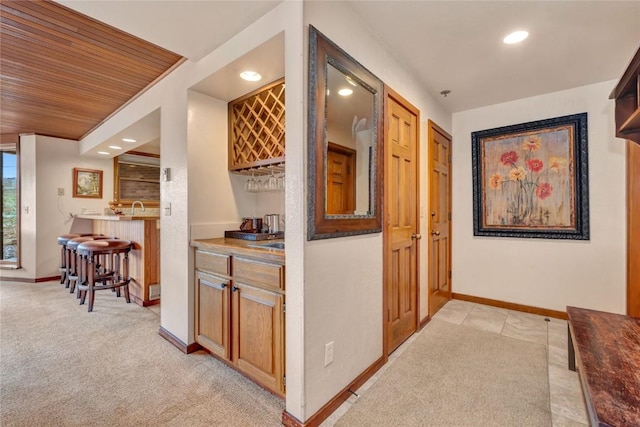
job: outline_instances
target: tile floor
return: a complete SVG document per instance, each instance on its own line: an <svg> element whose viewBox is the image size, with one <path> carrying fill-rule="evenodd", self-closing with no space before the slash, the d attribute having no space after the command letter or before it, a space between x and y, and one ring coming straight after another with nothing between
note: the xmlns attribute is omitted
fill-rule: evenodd
<svg viewBox="0 0 640 427"><path fill-rule="evenodd" d="M551 413L553 426L585 426L589 423L578 374L567 369L567 321L551 318L547 321L541 316L457 300L450 300L433 318L454 324L467 326L499 334L510 337L547 345ZM357 391L358 395L364 393L413 342L419 333L411 337L389 357L389 362ZM358 397L352 395L344 404L322 423L320 427L331 427L348 410Z"/></svg>

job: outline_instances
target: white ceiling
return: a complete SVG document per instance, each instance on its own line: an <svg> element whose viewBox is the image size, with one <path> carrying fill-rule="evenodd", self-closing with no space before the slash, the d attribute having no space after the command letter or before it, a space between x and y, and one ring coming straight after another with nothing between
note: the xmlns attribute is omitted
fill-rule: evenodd
<svg viewBox="0 0 640 427"><path fill-rule="evenodd" d="M442 90L451 90L451 94L441 101L452 112L460 111L619 78L640 44L640 1L350 1L352 8L395 55L404 64L419 78L430 93L437 97ZM519 45L506 45L501 41L505 35L520 28L529 31L530 37Z"/></svg>
<svg viewBox="0 0 640 427"><path fill-rule="evenodd" d="M362 21L423 84L426 90L439 100L451 113L618 78L640 44L640 1L418 1L396 0L377 1L349 0L349 4ZM228 40L259 17L275 7L281 1L151 1L57 0L66 6L194 60L198 60ZM230 84L238 80L225 78L225 84L215 88L213 78L202 82L194 88L227 101L250 91ZM517 29L527 29L531 36L519 45L504 45L501 40L508 33ZM282 61L268 61L261 49L251 52L267 65L283 67ZM240 59L219 73L235 72L249 56ZM264 45L282 50L282 40L278 39ZM452 91L445 99L438 93L446 89ZM349 52L356 60L358 52ZM268 77L261 84L274 79Z"/></svg>
<svg viewBox="0 0 640 427"><path fill-rule="evenodd" d="M284 76L284 32L279 34L237 59L193 86L191 89L224 101L231 101L270 83ZM262 77L261 81L253 82L244 81L238 78L239 73L246 70L252 70L260 73Z"/></svg>

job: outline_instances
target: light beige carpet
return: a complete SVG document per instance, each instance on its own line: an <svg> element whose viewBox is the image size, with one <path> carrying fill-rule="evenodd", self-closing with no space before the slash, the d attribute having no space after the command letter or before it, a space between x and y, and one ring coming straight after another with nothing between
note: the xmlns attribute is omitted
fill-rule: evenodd
<svg viewBox="0 0 640 427"><path fill-rule="evenodd" d="M150 310L125 301L107 290L97 293L94 311L90 313L56 281L39 284L4 282L0 283L0 426L20 426L279 426L284 401L267 392L204 352L185 355L157 334L161 318Z"/></svg>
<svg viewBox="0 0 640 427"><path fill-rule="evenodd" d="M376 426L551 426L551 419L546 346L523 341L448 323L443 321L432 320L408 348L352 406L335 425L341 427Z"/></svg>

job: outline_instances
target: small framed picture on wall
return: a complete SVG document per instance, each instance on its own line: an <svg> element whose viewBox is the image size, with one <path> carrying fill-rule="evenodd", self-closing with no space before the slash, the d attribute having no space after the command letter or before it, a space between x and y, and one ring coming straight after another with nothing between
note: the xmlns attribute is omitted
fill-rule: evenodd
<svg viewBox="0 0 640 427"><path fill-rule="evenodd" d="M102 198L103 174L103 170L97 170L78 168L73 168L73 197L78 198Z"/></svg>

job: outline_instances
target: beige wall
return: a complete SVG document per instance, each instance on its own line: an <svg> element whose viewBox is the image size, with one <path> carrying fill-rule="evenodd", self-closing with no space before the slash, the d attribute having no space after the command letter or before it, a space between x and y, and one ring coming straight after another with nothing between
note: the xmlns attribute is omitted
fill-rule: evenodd
<svg viewBox="0 0 640 427"><path fill-rule="evenodd" d="M624 141L614 138L613 102L607 98L616 82L610 81L458 113L453 117L453 292L562 311L569 305L623 313L625 308L625 161ZM485 129L583 112L588 112L589 188L591 237L589 241L473 237L471 155L471 132Z"/></svg>
<svg viewBox="0 0 640 427"><path fill-rule="evenodd" d="M361 236L305 242L305 337L305 418L312 415L382 355L382 260L382 233ZM430 97L411 74L401 66L372 33L361 24L350 8L341 2L304 2L305 40L308 40L308 24L312 25L419 109L421 113L420 148L421 182L421 205L426 206L426 120L430 118L447 130L451 130L451 116L440 104ZM426 238L421 241L422 258L420 259L421 317L426 316ZM324 347L330 341L334 341L334 363L324 367ZM421 233L425 235L426 219L421 219Z"/></svg>
<svg viewBox="0 0 640 427"><path fill-rule="evenodd" d="M60 250L56 240L59 235L69 233L73 223L72 215L80 214L85 209L102 211L113 197L113 159L86 158L80 155L78 141L35 135L23 135L20 139L21 237L21 252L22 268L17 270L2 270L2 276L29 279L40 279L59 275ZM73 168L103 170L103 191L101 199L73 198ZM58 196L58 188L64 189L64 196Z"/></svg>
<svg viewBox="0 0 640 427"><path fill-rule="evenodd" d="M302 2L284 2L218 48L197 62L187 61L87 136L81 142L81 153L85 152L155 110L161 108L161 168L171 168L171 181L161 183L161 207L171 203L171 215L167 217L161 209L161 233L162 293L161 326L185 344L194 343L194 309L193 250L189 247L190 231L194 226L211 220L204 217L200 189L191 194L193 178L210 177L209 172L193 169L205 159L198 158L199 145L204 141L197 136L198 126L189 128L189 88L257 46L284 31L285 35L285 78L287 82L286 101L287 109L286 132L287 181L285 195L285 212L287 220L287 267L286 271L287 291L287 409L296 417L300 418L305 404L303 394L304 372L304 288L303 275L305 214L304 123L307 114L303 111ZM227 221L226 214L221 214L221 221ZM226 192L230 184L227 177Z"/></svg>

